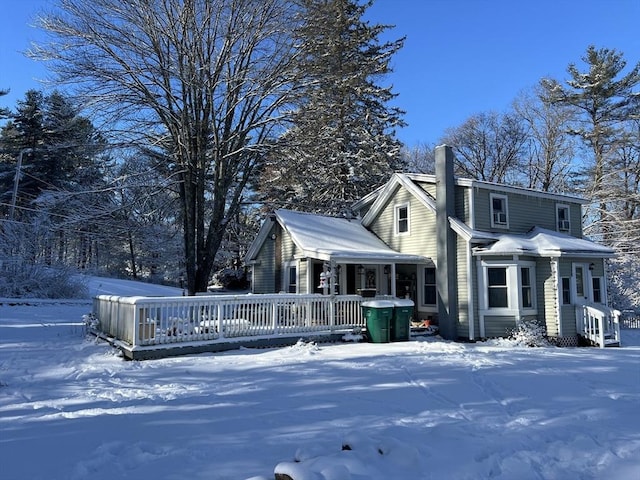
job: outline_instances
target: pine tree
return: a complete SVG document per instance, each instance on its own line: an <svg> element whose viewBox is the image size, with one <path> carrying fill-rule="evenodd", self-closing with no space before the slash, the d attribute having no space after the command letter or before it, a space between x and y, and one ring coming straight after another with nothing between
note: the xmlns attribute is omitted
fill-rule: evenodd
<svg viewBox="0 0 640 480"><path fill-rule="evenodd" d="M404 39L381 43L378 37L390 27L385 25L371 25L362 18L372 2L361 4L356 0L299 0L301 22L295 33L299 66L296 85L297 95L290 128L279 140L278 147L264 167L260 185L263 200L275 207L284 206L326 213L338 213L351 203L387 180L391 172L398 167L401 143L395 138L395 128L403 125L402 111L387 104L396 96L389 87L380 86L378 82L391 71L389 63L393 54L403 46Z"/></svg>
<svg viewBox="0 0 640 480"><path fill-rule="evenodd" d="M55 261L69 263L69 259L75 255L77 265L85 266L92 250L91 245L96 228L93 219L102 204L104 195L92 193L103 179L104 160L100 155L106 144L87 118L80 115L69 99L56 92L46 96L39 91L31 90L26 93L24 100L17 102L17 107L9 122L0 130L0 148L3 153L0 164L0 186L2 205L9 210L8 219L17 221L16 229L20 226L37 231L27 256L30 262L43 261L49 265Z"/></svg>
<svg viewBox="0 0 640 480"><path fill-rule="evenodd" d="M575 109L580 112L577 122L573 125L571 132L579 137L589 149L592 156L592 165L587 172L589 176L588 188L585 192L593 201L594 211L590 217L596 222L592 231L601 234L604 241L609 243L612 239L612 219L607 199L612 186L610 173L615 167L615 153L624 135L625 125L638 115L640 108L640 96L636 90L640 84L640 63L636 64L628 73L623 74L626 64L623 54L613 49L599 49L589 46L583 60L588 70L583 72L574 64L570 64L567 70L570 76L564 87L557 80L543 79L541 85L545 88L548 101Z"/></svg>
<svg viewBox="0 0 640 480"><path fill-rule="evenodd" d="M640 274L636 267L639 263L640 251L637 247L640 221L640 155L639 142L640 125L638 121L640 114L640 62L624 73L627 63L622 54L615 50L590 46L582 60L587 67L586 71L581 71L574 63L568 66L569 77L565 87L555 80L545 79L542 83L549 101L578 111L578 119L569 130L582 141L590 155L588 166L583 169L583 195L592 200L585 215L589 222L585 228L587 235L594 236L616 249L617 257L611 260L609 267L611 294L614 304L618 308L638 307L637 285L640 280Z"/></svg>
<svg viewBox="0 0 640 480"><path fill-rule="evenodd" d="M8 117L10 113L9 109L2 107L0 107L0 119ZM1 97L8 94L9 92L9 90L0 90L0 97Z"/></svg>

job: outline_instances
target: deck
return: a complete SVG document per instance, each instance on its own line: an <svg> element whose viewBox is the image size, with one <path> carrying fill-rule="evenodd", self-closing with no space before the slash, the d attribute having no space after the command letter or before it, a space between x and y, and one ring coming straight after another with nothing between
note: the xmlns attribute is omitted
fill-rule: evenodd
<svg viewBox="0 0 640 480"><path fill-rule="evenodd" d="M302 338L317 341L338 341L348 334L361 333L365 325L361 307L363 298L358 295L326 296L320 295L276 294L258 295L215 295L188 297L126 297L102 295L94 299L92 316L89 320L91 331L120 349L126 359L139 360L195 353L216 352L247 347L266 347L292 345Z"/></svg>
<svg viewBox="0 0 640 480"><path fill-rule="evenodd" d="M587 343L601 348L610 347L621 347L620 330L620 311L601 305L583 305L576 308L576 327L578 335L584 339Z"/></svg>

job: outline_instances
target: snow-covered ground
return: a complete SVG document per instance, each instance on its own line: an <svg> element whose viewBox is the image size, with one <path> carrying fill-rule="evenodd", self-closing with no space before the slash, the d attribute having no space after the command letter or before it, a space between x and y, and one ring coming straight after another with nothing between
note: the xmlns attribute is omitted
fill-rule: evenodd
<svg viewBox="0 0 640 480"><path fill-rule="evenodd" d="M112 347L85 337L80 317L90 311L90 302L51 302L14 305L0 300L0 479L41 479L274 479L274 468L299 480L430 479L640 479L640 330L623 330L624 348L522 348L503 342L460 344L434 339L388 344L303 344L281 349L244 350L140 362L123 361ZM91 294L176 294L176 290L95 278L90 285Z"/></svg>

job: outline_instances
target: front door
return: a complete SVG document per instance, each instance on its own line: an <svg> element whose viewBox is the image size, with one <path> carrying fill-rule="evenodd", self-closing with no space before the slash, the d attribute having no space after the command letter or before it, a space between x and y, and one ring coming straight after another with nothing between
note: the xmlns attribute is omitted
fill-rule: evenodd
<svg viewBox="0 0 640 480"><path fill-rule="evenodd" d="M593 302L592 293L590 286L591 285L590 276L589 264L583 263L573 263L573 279L574 289L573 294L575 303L578 305L588 304Z"/></svg>

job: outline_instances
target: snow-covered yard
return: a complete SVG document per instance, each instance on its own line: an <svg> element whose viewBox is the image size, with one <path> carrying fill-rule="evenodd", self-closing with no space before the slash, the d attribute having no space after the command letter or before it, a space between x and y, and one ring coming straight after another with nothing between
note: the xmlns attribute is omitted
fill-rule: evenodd
<svg viewBox="0 0 640 480"><path fill-rule="evenodd" d="M124 362L113 348L84 336L81 317L91 309L89 301L11 305L4 300L0 306L0 477L4 479L221 479L274 478L274 469L295 474L296 480L399 479L640 479L640 330L623 330L623 348L521 348L502 342L459 344L435 339L387 344L300 344L284 349L246 350L140 362ZM93 280L91 293L171 294L172 290L108 280Z"/></svg>

